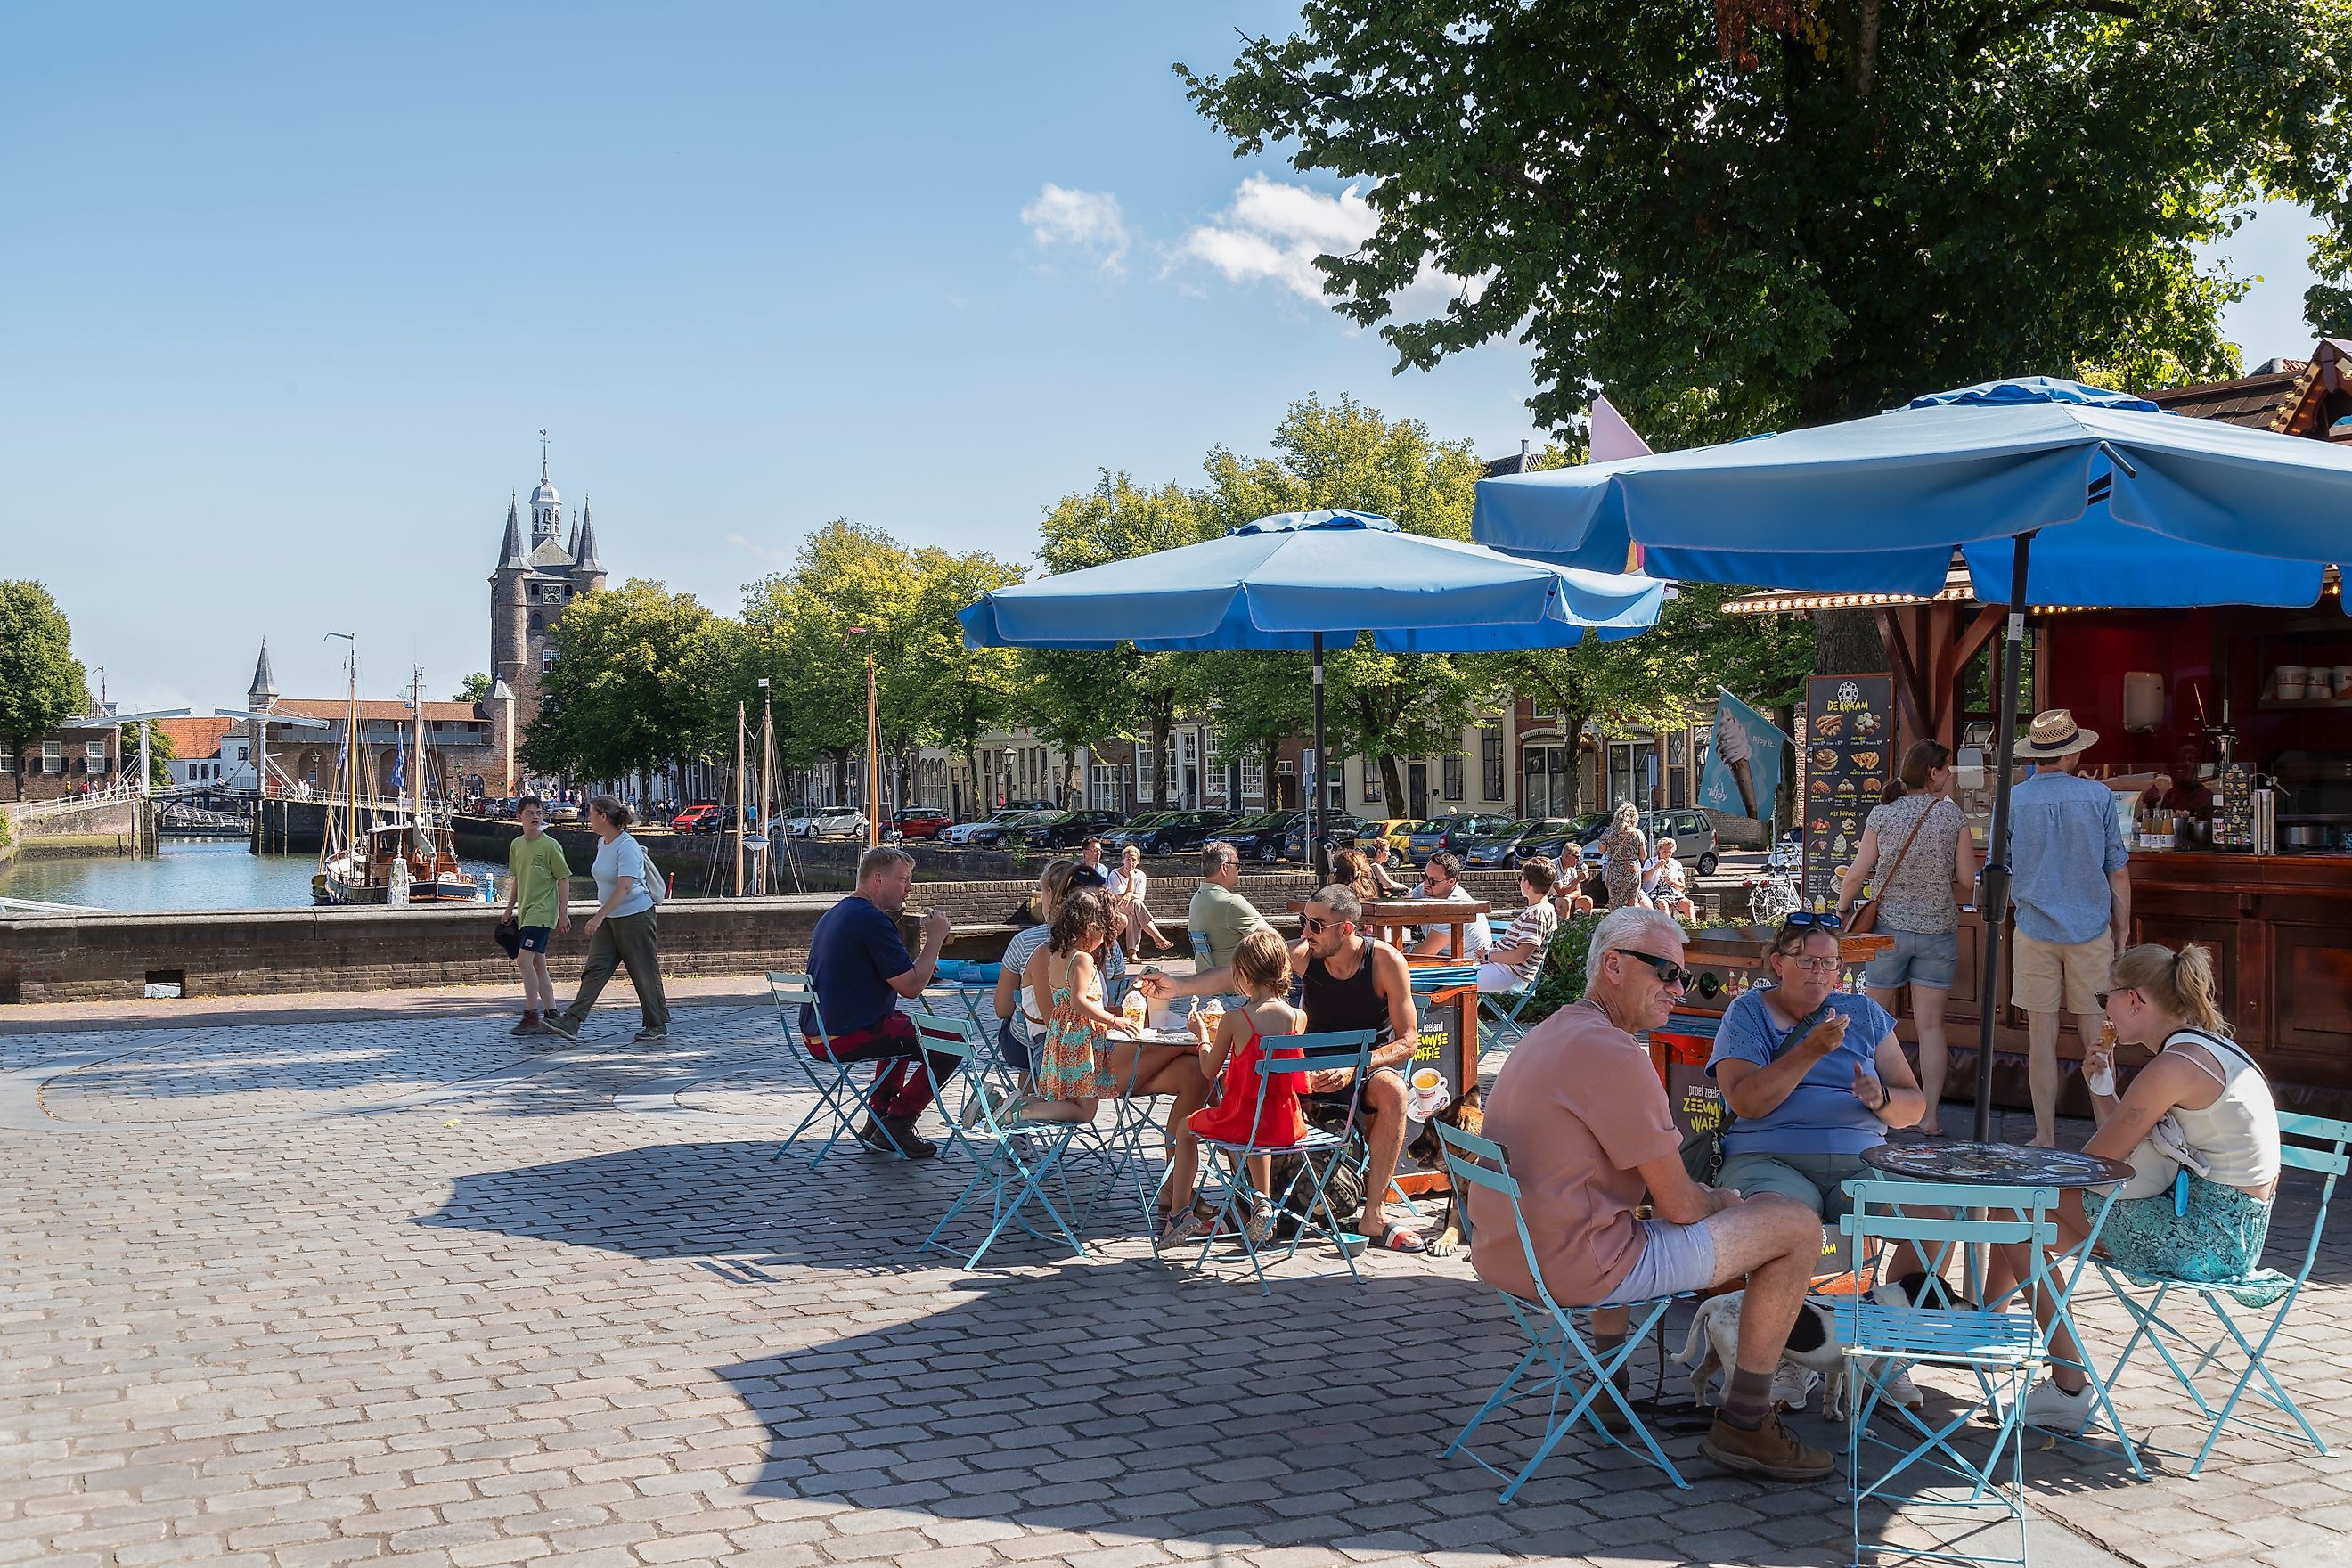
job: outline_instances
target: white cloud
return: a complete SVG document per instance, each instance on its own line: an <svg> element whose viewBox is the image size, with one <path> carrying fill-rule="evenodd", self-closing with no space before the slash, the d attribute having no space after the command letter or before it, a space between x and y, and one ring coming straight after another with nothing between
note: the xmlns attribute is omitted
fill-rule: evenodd
<svg viewBox="0 0 2352 1568"><path fill-rule="evenodd" d="M1106 274L1122 274L1130 238L1119 202L1113 194L1067 189L1049 182L1044 184L1037 197L1021 210L1020 216L1030 227L1034 241L1041 248L1071 247L1089 254Z"/></svg>
<svg viewBox="0 0 2352 1568"><path fill-rule="evenodd" d="M1192 228L1177 247L1178 258L1202 263L1234 283L1272 282L1313 303L1327 304L1326 275L1313 264L1319 255L1345 256L1358 249L1377 227L1377 216L1354 185L1333 195L1255 174L1244 179L1231 205L1213 221ZM1397 302L1402 312L1432 311L1462 289L1462 281L1425 264L1412 285Z"/></svg>
<svg viewBox="0 0 2352 1568"><path fill-rule="evenodd" d="M774 563L790 562L793 557L793 552L788 549L772 547L761 544L739 532L730 532L724 535L725 542L740 548L761 561Z"/></svg>

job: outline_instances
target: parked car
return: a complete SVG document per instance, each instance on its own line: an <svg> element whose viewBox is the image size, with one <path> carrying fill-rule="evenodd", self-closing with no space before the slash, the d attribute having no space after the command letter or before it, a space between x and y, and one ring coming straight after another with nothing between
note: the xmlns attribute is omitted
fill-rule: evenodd
<svg viewBox="0 0 2352 1568"><path fill-rule="evenodd" d="M1170 822L1181 814L1172 810L1154 810L1140 813L1131 816L1121 826L1104 834L1107 859L1115 859L1121 849L1131 842L1140 846L1141 837Z"/></svg>
<svg viewBox="0 0 2352 1568"><path fill-rule="evenodd" d="M1000 820L993 820L975 826L963 841L973 847L1005 847L1024 838L1029 831L1045 826L1061 814L1051 809L1020 811Z"/></svg>
<svg viewBox="0 0 2352 1568"><path fill-rule="evenodd" d="M969 844L975 832L985 826L1000 826L1035 809L1028 805L1011 805L1000 808L983 817L950 825L936 836L940 842L951 844Z"/></svg>
<svg viewBox="0 0 2352 1568"><path fill-rule="evenodd" d="M1087 809L1034 814L1032 817L1017 822L1006 836L1008 843L1016 840L1023 848L1045 851L1076 851L1089 837L1104 837L1108 854L1109 833L1126 821L1121 814L1106 810Z"/></svg>
<svg viewBox="0 0 2352 1568"><path fill-rule="evenodd" d="M1366 847L1372 838L1387 839L1394 855L1405 856L1410 832L1419 825L1415 818L1379 819L1366 824L1358 839L1359 847Z"/></svg>
<svg viewBox="0 0 2352 1568"><path fill-rule="evenodd" d="M1568 818L1522 819L1507 824L1491 833L1451 846L1466 866L1486 868L1517 868L1523 860L1546 851L1530 846L1531 840L1538 844L1567 837L1575 825Z"/></svg>
<svg viewBox="0 0 2352 1568"><path fill-rule="evenodd" d="M1233 844L1244 860L1271 863L1282 858L1289 829L1294 822L1303 823L1305 813L1295 808L1267 812L1236 820L1214 835Z"/></svg>
<svg viewBox="0 0 2352 1568"><path fill-rule="evenodd" d="M1539 855L1549 857L1557 863L1564 860L1568 846L1573 844L1581 850L1589 846L1607 822L1605 814L1585 813L1571 818L1543 818L1540 827L1521 838L1517 848L1521 861Z"/></svg>
<svg viewBox="0 0 2352 1568"><path fill-rule="evenodd" d="M1372 830L1376 826L1344 813L1327 813L1323 820L1323 840L1330 851L1360 846L1374 837ZM1299 810L1286 834L1284 853L1290 860L1307 861L1307 813Z"/></svg>
<svg viewBox="0 0 2352 1568"><path fill-rule="evenodd" d="M814 814L811 836L821 837L856 837L864 835L869 824L862 810L853 806L837 806L821 809Z"/></svg>
<svg viewBox="0 0 2352 1568"><path fill-rule="evenodd" d="M1148 828L1129 828L1127 840L1133 843L1147 857L1173 855L1197 850L1210 838L1225 837L1225 831L1240 819L1235 813L1219 810L1204 810L1167 812L1161 821Z"/></svg>
<svg viewBox="0 0 2352 1568"><path fill-rule="evenodd" d="M772 836L802 837L814 836L814 813L804 808L793 808L789 811L777 813L768 820L768 832Z"/></svg>
<svg viewBox="0 0 2352 1568"><path fill-rule="evenodd" d="M1510 825L1513 819L1500 815L1461 814L1418 823L1408 837L1403 858L1410 864L1417 867L1440 851L1460 852L1470 841L1496 832Z"/></svg>
<svg viewBox="0 0 2352 1568"><path fill-rule="evenodd" d="M900 837L906 839L924 839L934 838L952 823L950 814L939 807L907 807L895 814L891 824Z"/></svg>
<svg viewBox="0 0 2352 1568"><path fill-rule="evenodd" d="M478 809L481 815L491 819L513 819L516 812L516 797L488 798L480 803Z"/></svg>
<svg viewBox="0 0 2352 1568"><path fill-rule="evenodd" d="M722 809L717 803L701 803L688 805L675 816L669 825L672 830L678 833L691 833L697 831L704 819L717 816Z"/></svg>
<svg viewBox="0 0 2352 1568"><path fill-rule="evenodd" d="M570 802L555 802L545 805L543 809L545 820L550 823L562 824L573 824L583 821L584 813L580 805Z"/></svg>

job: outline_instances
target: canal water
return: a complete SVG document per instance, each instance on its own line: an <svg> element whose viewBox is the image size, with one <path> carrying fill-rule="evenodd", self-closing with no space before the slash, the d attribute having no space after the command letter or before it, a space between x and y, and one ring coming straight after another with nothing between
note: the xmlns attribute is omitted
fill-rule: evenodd
<svg viewBox="0 0 2352 1568"><path fill-rule="evenodd" d="M319 868L316 854L254 856L242 839L165 837L155 857L20 858L0 868L0 896L129 911L289 908L312 905L311 879ZM470 877L504 869L481 859L461 858L461 866Z"/></svg>

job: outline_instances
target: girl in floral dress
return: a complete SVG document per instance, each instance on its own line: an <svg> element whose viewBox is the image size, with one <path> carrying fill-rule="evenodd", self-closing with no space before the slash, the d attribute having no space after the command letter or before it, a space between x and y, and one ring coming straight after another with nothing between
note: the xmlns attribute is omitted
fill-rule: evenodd
<svg viewBox="0 0 2352 1568"><path fill-rule="evenodd" d="M1114 919L1108 900L1095 889L1076 889L1065 897L1052 921L1047 943L1030 959L1030 980L1049 1000L1047 1021L1032 1057L1033 1093L1016 1109L1015 1119L1034 1122L1089 1122L1096 1117L1101 1098L1117 1093L1103 1042L1108 1031L1124 1026L1124 1019L1106 1007L1101 977L1101 953L1113 940Z"/></svg>

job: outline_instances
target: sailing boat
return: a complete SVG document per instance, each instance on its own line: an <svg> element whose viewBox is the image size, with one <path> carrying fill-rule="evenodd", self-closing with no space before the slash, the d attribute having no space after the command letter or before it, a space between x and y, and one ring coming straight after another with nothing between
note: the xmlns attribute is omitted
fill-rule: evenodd
<svg viewBox="0 0 2352 1568"><path fill-rule="evenodd" d="M347 739L345 811L341 848L335 847L331 828L320 871L314 878L314 896L320 903L393 905L483 901L484 891L459 866L447 805L431 797L429 763L425 740L421 668L413 672L411 702L415 763L413 796L403 788L410 757L405 742L396 762L393 785L396 798L388 820L380 817L365 833L359 832L355 780L359 754ZM354 669L351 689L348 737L357 737L359 719Z"/></svg>

